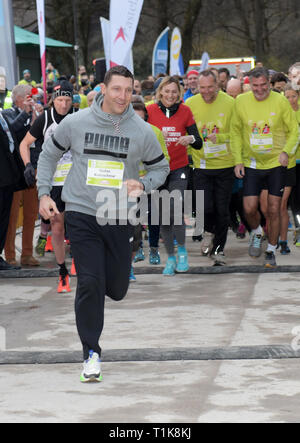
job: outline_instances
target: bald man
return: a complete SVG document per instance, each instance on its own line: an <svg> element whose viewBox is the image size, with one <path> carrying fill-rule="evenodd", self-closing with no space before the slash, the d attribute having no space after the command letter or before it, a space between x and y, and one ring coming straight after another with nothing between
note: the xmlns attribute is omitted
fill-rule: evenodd
<svg viewBox="0 0 300 443"><path fill-rule="evenodd" d="M242 89L242 85L239 79L232 79L228 82L227 87L226 91L227 93L227 94L234 98L234 99L243 92Z"/></svg>
<svg viewBox="0 0 300 443"><path fill-rule="evenodd" d="M87 94L87 98L88 106L89 107L91 106L95 97L98 93L97 91L93 90L91 91Z"/></svg>

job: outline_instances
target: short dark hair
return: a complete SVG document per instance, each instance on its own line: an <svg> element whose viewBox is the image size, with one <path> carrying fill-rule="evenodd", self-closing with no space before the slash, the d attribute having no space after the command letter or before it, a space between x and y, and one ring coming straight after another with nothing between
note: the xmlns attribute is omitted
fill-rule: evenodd
<svg viewBox="0 0 300 443"><path fill-rule="evenodd" d="M227 68L223 67L225 68L221 68L218 70L219 74L224 73L225 73L228 79L230 78L230 72Z"/></svg>
<svg viewBox="0 0 300 443"><path fill-rule="evenodd" d="M132 105L134 110L136 111L140 111L144 112L145 120L146 122L148 119L148 113L145 104L139 101L132 101Z"/></svg>
<svg viewBox="0 0 300 443"><path fill-rule="evenodd" d="M256 79L261 77L265 77L269 82L269 71L267 68L263 67L258 67L260 68L255 68L249 72L249 76L250 80L254 78Z"/></svg>
<svg viewBox="0 0 300 443"><path fill-rule="evenodd" d="M133 83L134 79L134 77L132 73L124 66L120 65L113 67L106 72L103 82L106 86L109 84L113 76L116 75L121 76L127 78L131 78Z"/></svg>
<svg viewBox="0 0 300 443"><path fill-rule="evenodd" d="M288 83L288 79L284 73L279 72L275 74L274 74L271 79L271 83L274 85L277 82L283 82Z"/></svg>
<svg viewBox="0 0 300 443"><path fill-rule="evenodd" d="M205 70L199 73L199 80L202 76L208 78L206 77L211 77L213 78L215 83L217 83L217 78L215 74L212 69L209 69Z"/></svg>

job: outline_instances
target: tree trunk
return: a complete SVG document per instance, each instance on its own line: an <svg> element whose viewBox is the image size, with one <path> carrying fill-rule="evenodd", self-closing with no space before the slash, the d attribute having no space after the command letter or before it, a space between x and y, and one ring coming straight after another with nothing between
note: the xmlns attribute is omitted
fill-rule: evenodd
<svg viewBox="0 0 300 443"><path fill-rule="evenodd" d="M265 7L264 0L255 0L254 18L255 20L255 53L257 61L263 62L265 58L264 38L265 36Z"/></svg>

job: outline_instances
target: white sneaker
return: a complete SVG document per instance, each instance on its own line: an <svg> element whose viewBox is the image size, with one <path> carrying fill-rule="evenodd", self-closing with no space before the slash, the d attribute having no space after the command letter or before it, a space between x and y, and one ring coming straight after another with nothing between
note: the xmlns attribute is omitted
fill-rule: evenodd
<svg viewBox="0 0 300 443"><path fill-rule="evenodd" d="M203 237L203 239L201 243L201 252L202 256L208 256L211 252L213 246L214 234L208 232L204 232Z"/></svg>
<svg viewBox="0 0 300 443"><path fill-rule="evenodd" d="M89 382L101 382L103 378L101 371L101 361L99 355L91 350L89 354L89 359L83 362L83 371L80 377L80 381L84 383Z"/></svg>

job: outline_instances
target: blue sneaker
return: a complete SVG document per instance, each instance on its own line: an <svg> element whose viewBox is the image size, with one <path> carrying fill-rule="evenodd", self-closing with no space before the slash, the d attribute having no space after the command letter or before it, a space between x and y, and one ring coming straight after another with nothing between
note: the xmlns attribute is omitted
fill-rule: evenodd
<svg viewBox="0 0 300 443"><path fill-rule="evenodd" d="M161 263L159 251L158 250L154 248L150 248L149 257L149 263L152 265L159 265Z"/></svg>
<svg viewBox="0 0 300 443"><path fill-rule="evenodd" d="M168 276L173 276L175 275L176 265L176 257L174 256L168 258L165 268L163 271L163 275Z"/></svg>
<svg viewBox="0 0 300 443"><path fill-rule="evenodd" d="M280 241L279 244L280 249L281 247L280 253L283 255L287 255L291 253L291 251L288 245L287 241Z"/></svg>
<svg viewBox="0 0 300 443"><path fill-rule="evenodd" d="M183 246L178 246L178 262L176 268L176 272L181 273L187 272L189 269L188 259L188 255L185 247Z"/></svg>
<svg viewBox="0 0 300 443"><path fill-rule="evenodd" d="M145 260L145 256L144 253L143 248L140 247L135 256L133 261L135 262L133 263L141 262L139 261L143 261Z"/></svg>
<svg viewBox="0 0 300 443"><path fill-rule="evenodd" d="M131 282L136 282L136 278L134 274L134 270L132 265L131 267L131 270L129 278L130 283Z"/></svg>

